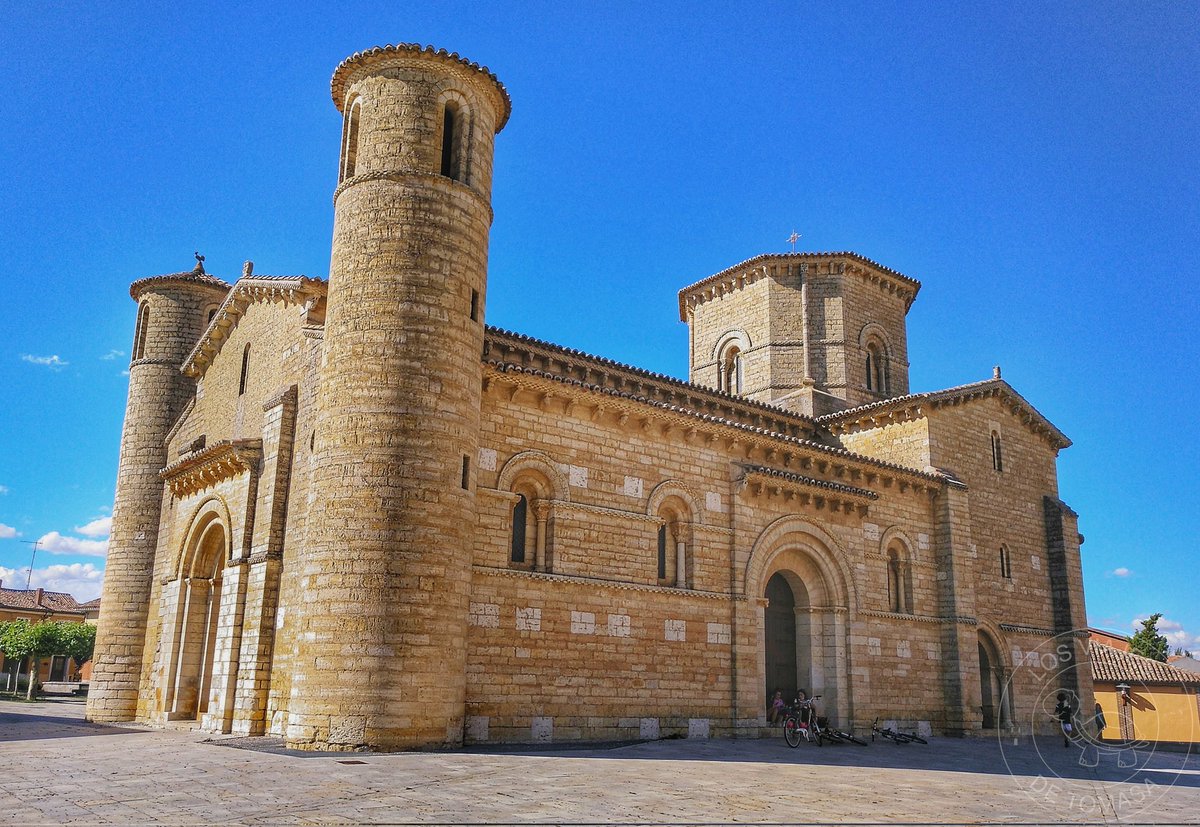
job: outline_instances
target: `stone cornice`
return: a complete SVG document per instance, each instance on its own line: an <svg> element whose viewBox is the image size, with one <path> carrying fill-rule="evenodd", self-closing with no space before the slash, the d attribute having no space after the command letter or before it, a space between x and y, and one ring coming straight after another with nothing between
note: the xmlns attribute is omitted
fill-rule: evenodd
<svg viewBox="0 0 1200 827"><path fill-rule="evenodd" d="M929 623L934 623L953 622L955 618L945 618L937 616L931 616L872 610L859 610L856 615L860 616L894 620Z"/></svg>
<svg viewBox="0 0 1200 827"><path fill-rule="evenodd" d="M1000 623L999 628L1007 632L1046 637L1053 637L1057 634L1052 630L1022 624L1010 623Z"/></svg>
<svg viewBox="0 0 1200 827"><path fill-rule="evenodd" d="M506 123L511 113L511 99L506 89L494 73L486 67L462 57L456 52L451 52L428 45L413 43L401 43L374 47L355 53L341 62L336 68L331 80L331 95L339 112L343 112L346 90L351 84L354 73L368 66L385 67L399 59L417 57L441 61L460 70L464 69L478 74L492 82L499 101L498 116L495 130L498 134Z"/></svg>
<svg viewBox="0 0 1200 827"><path fill-rule="evenodd" d="M815 468L822 474L847 475L852 481L864 478L869 484L878 478L885 487L904 479L907 486L941 487L946 481L946 476L936 471L920 471L802 438L704 413L690 408L662 403L649 398L583 382L579 380L504 362L485 361L484 390L490 392L502 385L509 388L510 399L521 389L540 396L539 405L548 411L557 402L562 402L562 412L569 413L581 404L590 408L593 420L606 413L613 413L622 424L631 420L646 428L657 426L667 431L677 430L685 443L701 437L713 442L724 438L732 449L741 444L749 452L759 450L768 462L779 462L789 469L794 461L800 470Z"/></svg>
<svg viewBox="0 0 1200 827"><path fill-rule="evenodd" d="M186 496L248 471L256 470L262 454L262 440L247 440L221 441L204 450L181 459L163 469L159 474L176 498Z"/></svg>
<svg viewBox="0 0 1200 827"><path fill-rule="evenodd" d="M817 418L835 435L870 430L889 424L927 417L929 412L995 397L1033 433L1045 440L1054 451L1070 447L1072 441L1003 379L994 378L987 380L938 391L908 395L867 404Z"/></svg>
<svg viewBox="0 0 1200 827"><path fill-rule="evenodd" d="M476 564L472 566L474 572L491 576L506 577L583 585L590 587L608 588L616 590L641 591L726 601L740 598L730 598L729 594L637 583L574 575L569 575L512 568L499 568Z"/></svg>
<svg viewBox="0 0 1200 827"><path fill-rule="evenodd" d="M811 438L819 432L812 418L771 405L720 391L514 332L488 327L485 334L484 361L518 366L524 371L544 374L590 387L603 388L619 395L645 399L672 407L680 407L794 436Z"/></svg>
<svg viewBox="0 0 1200 827"><path fill-rule="evenodd" d="M310 305L325 297L328 285L324 280L300 276L246 276L239 280L229 292L221 306L216 311L208 327L181 367L181 371L186 375L194 377L202 376L248 307L255 302L274 302L298 305Z"/></svg>
<svg viewBox="0 0 1200 827"><path fill-rule="evenodd" d="M678 295L680 321L687 321L689 312L698 305L743 288L764 278L782 274L792 263L807 267L813 276L830 275L857 275L878 284L899 296L905 303L906 309L910 307L921 286L920 282L851 251L837 252L814 252L758 255L681 289Z"/></svg>

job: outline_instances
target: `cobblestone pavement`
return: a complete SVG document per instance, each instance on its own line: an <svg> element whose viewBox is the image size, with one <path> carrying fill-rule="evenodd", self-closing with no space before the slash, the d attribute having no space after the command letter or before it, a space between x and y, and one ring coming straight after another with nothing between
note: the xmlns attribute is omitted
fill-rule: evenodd
<svg viewBox="0 0 1200 827"><path fill-rule="evenodd" d="M0 807L6 825L27 823L316 824L423 822L525 823L716 822L801 823L824 822L1195 822L1200 815L1200 757L1178 753L1082 752L1051 738L1017 745L989 740L934 739L929 746L884 744L788 748L781 738L733 741L669 740L603 748L516 748L404 754L299 754L286 751L277 739L240 739L186 731L85 724L81 702L0 703Z"/></svg>

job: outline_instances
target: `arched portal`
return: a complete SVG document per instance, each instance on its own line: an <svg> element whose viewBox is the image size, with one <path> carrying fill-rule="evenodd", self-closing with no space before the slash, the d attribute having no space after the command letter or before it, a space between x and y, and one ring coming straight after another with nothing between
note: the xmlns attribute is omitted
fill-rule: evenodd
<svg viewBox="0 0 1200 827"><path fill-rule="evenodd" d="M978 636L978 651L981 698L982 724L983 729L1007 728L1011 721L1011 704L1003 662L997 647L987 634L981 631Z"/></svg>
<svg viewBox="0 0 1200 827"><path fill-rule="evenodd" d="M849 721L853 716L847 621L851 608L850 579L836 542L818 527L799 518L785 516L768 527L757 540L746 569L746 586L760 599L759 678L756 688L758 708L765 711L769 691L805 689L808 694L822 696L819 708L835 722Z"/></svg>
<svg viewBox="0 0 1200 827"><path fill-rule="evenodd" d="M173 678L168 692L167 710L169 719L194 720L207 712L211 693L216 639L219 622L222 573L228 549L228 535L223 521L210 513L207 520L196 526L191 534L181 570L178 607L175 625L174 657L170 672Z"/></svg>

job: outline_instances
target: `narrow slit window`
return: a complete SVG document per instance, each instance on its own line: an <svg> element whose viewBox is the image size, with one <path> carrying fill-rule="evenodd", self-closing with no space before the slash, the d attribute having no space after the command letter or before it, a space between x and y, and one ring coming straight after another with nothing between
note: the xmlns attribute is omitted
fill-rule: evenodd
<svg viewBox="0 0 1200 827"><path fill-rule="evenodd" d="M528 500L522 493L513 508L512 517L512 536L510 562L514 563L523 564L526 558L526 531L528 512Z"/></svg>
<svg viewBox="0 0 1200 827"><path fill-rule="evenodd" d="M149 309L148 302L143 302L139 309L135 331L135 341L133 351L133 360L135 361L143 358L144 354L148 323Z"/></svg>
<svg viewBox="0 0 1200 827"><path fill-rule="evenodd" d="M346 117L344 132L343 163L341 180L343 181L355 175L356 169L360 117L361 113L361 101L357 100L351 106Z"/></svg>
<svg viewBox="0 0 1200 827"><path fill-rule="evenodd" d="M248 377L250 350L251 345L247 343L243 351L240 376L238 396L242 396L245 393Z"/></svg>
<svg viewBox="0 0 1200 827"><path fill-rule="evenodd" d="M1006 579L1011 579L1011 564L1009 551L1005 546L1001 546L1000 551L1000 562L1001 576Z"/></svg>
<svg viewBox="0 0 1200 827"><path fill-rule="evenodd" d="M478 314L479 294L478 290L471 290L470 317L472 321L478 321Z"/></svg>
<svg viewBox="0 0 1200 827"><path fill-rule="evenodd" d="M457 130L457 107L452 103L447 103L444 110L441 162L441 175L458 180L458 167L455 149L455 145L458 139Z"/></svg>
<svg viewBox="0 0 1200 827"><path fill-rule="evenodd" d="M461 486L463 490L469 490L470 474L470 464L469 457L464 455L462 461L462 465Z"/></svg>
<svg viewBox="0 0 1200 827"><path fill-rule="evenodd" d="M659 527L657 541L657 575L659 580L664 580L667 576L667 526L664 524Z"/></svg>
<svg viewBox="0 0 1200 827"><path fill-rule="evenodd" d="M991 438L992 457L994 470L1001 473L1003 470L1003 462L1001 437L997 431L991 431Z"/></svg>

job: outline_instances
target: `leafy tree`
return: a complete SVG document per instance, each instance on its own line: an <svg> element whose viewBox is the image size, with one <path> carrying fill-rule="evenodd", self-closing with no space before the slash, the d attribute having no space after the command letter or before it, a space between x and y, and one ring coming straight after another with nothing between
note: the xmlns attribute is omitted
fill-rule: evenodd
<svg viewBox="0 0 1200 827"><path fill-rule="evenodd" d="M61 653L73 659L76 667L80 667L92 658L94 651L96 631L96 626L86 623L63 623L60 632Z"/></svg>
<svg viewBox="0 0 1200 827"><path fill-rule="evenodd" d="M26 619L22 618L16 620L0 623L0 650L4 651L7 658L19 663L15 672L16 682L19 683L20 671L19 661L28 657L32 658L35 646L32 630L34 626ZM14 685L13 690L15 695L16 686ZM30 684L34 683L31 678Z"/></svg>
<svg viewBox="0 0 1200 827"><path fill-rule="evenodd" d="M1162 613L1156 613L1142 621L1142 628L1134 634L1130 640L1130 651L1141 656L1162 662L1166 662L1169 651L1169 646L1166 637L1160 634L1157 627L1158 620L1162 617Z"/></svg>
<svg viewBox="0 0 1200 827"><path fill-rule="evenodd" d="M32 698L37 689L42 659L56 655L66 655L73 658L78 665L92 658L96 628L88 624L61 621L30 623L26 618L0 623L0 648L8 658L18 661L23 658L29 658L29 677L27 697ZM19 683L19 670L16 677Z"/></svg>

